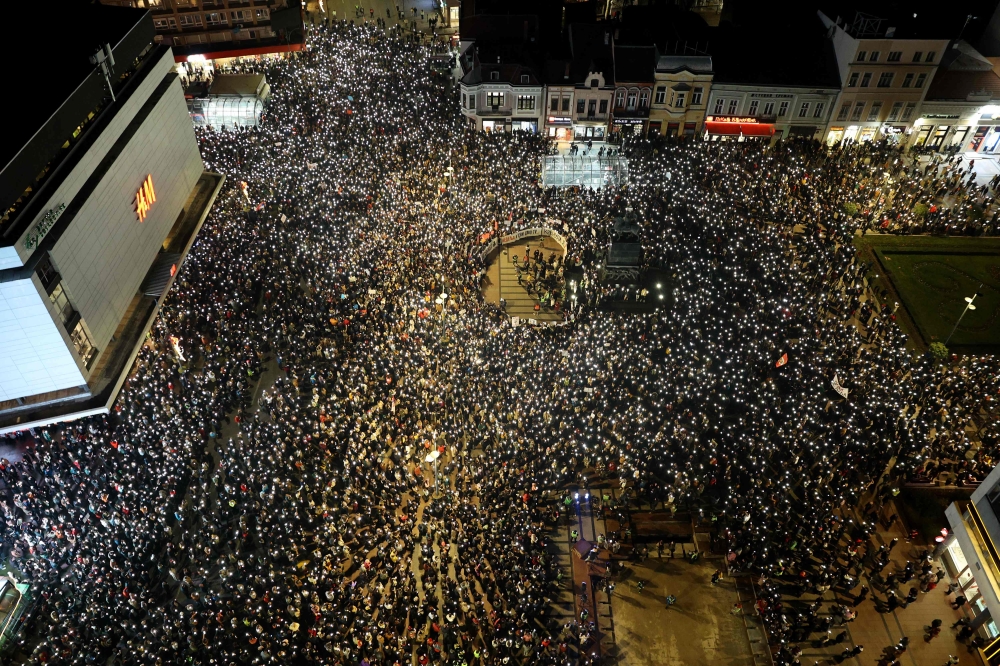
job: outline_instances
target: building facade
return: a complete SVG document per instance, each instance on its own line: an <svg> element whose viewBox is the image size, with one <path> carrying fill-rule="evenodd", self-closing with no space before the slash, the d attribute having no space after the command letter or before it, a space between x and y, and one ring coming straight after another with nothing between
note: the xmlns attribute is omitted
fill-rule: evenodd
<svg viewBox="0 0 1000 666"><path fill-rule="evenodd" d="M530 68L516 64L477 64L460 80L461 111L472 129L486 131L521 131L538 132L542 125L542 110L545 97L542 84Z"/></svg>
<svg viewBox="0 0 1000 666"><path fill-rule="evenodd" d="M799 86L746 84L714 82L708 105L705 137L710 140L719 140L755 137L772 137L776 140L797 136L820 139L825 135L828 122L839 92L838 88L804 88ZM734 123L731 119L745 119Z"/></svg>
<svg viewBox="0 0 1000 666"><path fill-rule="evenodd" d="M833 113L827 127L826 140L831 145L844 141L864 141L884 139L905 142L912 132L912 124L932 78L949 43L948 39L906 38L884 20L858 20L850 24L831 18L820 12L820 18L826 28L836 54L841 83L841 90Z"/></svg>
<svg viewBox="0 0 1000 666"><path fill-rule="evenodd" d="M938 69L929 87L910 136L910 145L931 150L993 153L1000 150L1000 78L994 70L991 62L965 42L958 42L954 48L948 50L946 58Z"/></svg>
<svg viewBox="0 0 1000 666"><path fill-rule="evenodd" d="M610 124L611 133L645 135L648 127L656 61L656 49L652 46L629 46L612 43L615 86Z"/></svg>
<svg viewBox="0 0 1000 666"><path fill-rule="evenodd" d="M0 194L6 211L0 224L0 433L67 418L108 411L148 328L217 193L222 177L205 173L170 48L153 43L152 17L145 11L100 7L99 16L116 20L131 17L135 22L108 48L118 65L106 80L100 68L40 83L67 91L55 110L25 129L24 143L0 173ZM65 47L85 63L90 50L88 35L78 49ZM41 162L45 178L27 184L24 174L36 173Z"/></svg>
<svg viewBox="0 0 1000 666"><path fill-rule="evenodd" d="M152 13L157 42L173 47L174 56L180 61L204 58L215 59L299 50L304 42L302 4L300 0L101 0L103 4L147 9Z"/></svg>
<svg viewBox="0 0 1000 666"><path fill-rule="evenodd" d="M957 593L968 599L968 607L974 616L971 626L985 639L993 643L984 651L994 656L987 663L996 664L1000 655L1000 630L995 616L1000 617L1000 555L995 544L1000 541L1000 467L996 467L972 494L969 500L952 503L944 512L950 527L950 533L943 532L940 547L942 561L961 588Z"/></svg>
<svg viewBox="0 0 1000 666"><path fill-rule="evenodd" d="M649 135L680 136L692 138L701 133L704 122L712 84L713 68L711 57L706 55L660 55L657 60L654 75L654 92L650 110Z"/></svg>

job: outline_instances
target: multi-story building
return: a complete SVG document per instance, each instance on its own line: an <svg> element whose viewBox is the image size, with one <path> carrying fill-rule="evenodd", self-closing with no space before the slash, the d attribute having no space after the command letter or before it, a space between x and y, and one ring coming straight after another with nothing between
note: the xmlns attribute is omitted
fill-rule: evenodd
<svg viewBox="0 0 1000 666"><path fill-rule="evenodd" d="M301 0L99 0L104 4L148 9L153 15L157 43L172 46L177 61L228 58L300 50L304 42L303 17Z"/></svg>
<svg viewBox="0 0 1000 666"><path fill-rule="evenodd" d="M928 37L928 33L909 18L905 9L903 17L879 18L857 12L851 21L818 13L835 51L841 84L841 91L827 128L826 141L831 144L842 141L864 141L882 139L905 141L930 82L949 43L948 39Z"/></svg>
<svg viewBox="0 0 1000 666"><path fill-rule="evenodd" d="M813 16L807 16L787 37L775 44L761 44L753 30L721 32L713 42L713 64L715 69L711 95L708 101L705 137L711 140L744 139L751 137L780 139L795 136L823 139L827 124L840 90L840 85L835 61L821 25Z"/></svg>
<svg viewBox="0 0 1000 666"><path fill-rule="evenodd" d="M680 136L692 138L700 133L704 122L713 76L713 59L707 55L660 55L657 60L654 75L655 85L650 112L649 135Z"/></svg>
<svg viewBox="0 0 1000 666"><path fill-rule="evenodd" d="M638 46L617 44L612 37L611 41L614 72L615 91L612 106L611 131L644 135L647 131L657 55L655 46Z"/></svg>
<svg viewBox="0 0 1000 666"><path fill-rule="evenodd" d="M910 145L927 147L939 150L970 151L992 153L1000 149L1000 78L994 70L991 62L965 42L959 41L954 47L948 50L931 83L913 125Z"/></svg>
<svg viewBox="0 0 1000 666"><path fill-rule="evenodd" d="M614 89L610 31L596 24L573 24L568 27L569 58L549 60L546 65L546 134L558 140L603 140L607 134Z"/></svg>
<svg viewBox="0 0 1000 666"><path fill-rule="evenodd" d="M461 111L473 129L488 131L523 131L538 132L542 120L543 86L533 71L528 67L517 64L485 64L477 62L469 72L460 80L461 102Z"/></svg>
<svg viewBox="0 0 1000 666"><path fill-rule="evenodd" d="M984 650L985 661L992 665L1000 663L1000 631L997 618L1000 618L1000 553L996 546L1000 539L1000 467L997 466L967 500L954 502L944 511L951 530L944 530L939 538L941 558L951 576L960 585L956 593L966 597L973 618L970 624L984 639L992 641Z"/></svg>
<svg viewBox="0 0 1000 666"><path fill-rule="evenodd" d="M45 30L60 61L46 77L30 77L21 82L22 93L33 99L34 110L9 126L0 145L0 415L0 433L74 417L109 411L155 315L222 184L222 177L205 173L170 47L155 43L152 16L145 10L85 5L65 10ZM13 33L8 42L15 51L37 47L38 35Z"/></svg>

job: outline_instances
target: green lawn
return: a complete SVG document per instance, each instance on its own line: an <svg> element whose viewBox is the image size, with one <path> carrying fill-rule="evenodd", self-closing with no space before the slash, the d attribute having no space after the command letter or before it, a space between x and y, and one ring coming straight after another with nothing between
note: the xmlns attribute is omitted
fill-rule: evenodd
<svg viewBox="0 0 1000 666"><path fill-rule="evenodd" d="M967 312L951 339L949 349L972 353L1000 352L1000 239L869 236L859 240L859 245L870 249L878 262L876 269L889 279L888 288L905 308L908 316L899 317L901 324L919 337L922 348L933 341L945 341L966 305L964 297L980 293L975 302L976 310Z"/></svg>

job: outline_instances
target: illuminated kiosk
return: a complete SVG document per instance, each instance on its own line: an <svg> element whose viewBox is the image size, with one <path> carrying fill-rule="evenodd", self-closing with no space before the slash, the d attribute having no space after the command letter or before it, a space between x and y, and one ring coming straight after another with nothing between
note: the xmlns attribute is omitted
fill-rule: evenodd
<svg viewBox="0 0 1000 666"><path fill-rule="evenodd" d="M554 187L558 188L575 187L598 189L608 186L617 187L628 184L628 160L617 153L618 149L607 144L598 144L584 153L573 155L567 154L549 155L542 157L542 187ZM615 151L614 155L599 155L599 146L605 146L609 149Z"/></svg>
<svg viewBox="0 0 1000 666"><path fill-rule="evenodd" d="M22 83L37 109L6 129L0 148L0 433L108 411L155 315L222 185L221 175L205 173L170 48L155 43L152 16L145 10L82 4L61 14L48 35L66 57L44 77L28 77ZM14 41L35 41L36 35L14 31Z"/></svg>

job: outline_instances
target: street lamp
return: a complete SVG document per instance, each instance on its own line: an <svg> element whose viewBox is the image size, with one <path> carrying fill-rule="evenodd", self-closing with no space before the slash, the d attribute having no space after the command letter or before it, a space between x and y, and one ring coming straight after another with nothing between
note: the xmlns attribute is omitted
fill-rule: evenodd
<svg viewBox="0 0 1000 666"><path fill-rule="evenodd" d="M946 346L955 332L962 319L966 313L971 310L975 310L977 308L974 304L975 299L980 295L981 295L978 290L972 297L964 297L967 304L949 335L944 344ZM979 289L980 289L984 286L981 282Z"/></svg>

